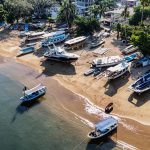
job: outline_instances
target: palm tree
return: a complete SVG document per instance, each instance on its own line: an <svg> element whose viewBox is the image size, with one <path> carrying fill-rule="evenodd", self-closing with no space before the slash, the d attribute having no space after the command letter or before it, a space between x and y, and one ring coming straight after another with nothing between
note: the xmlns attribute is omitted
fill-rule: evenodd
<svg viewBox="0 0 150 150"><path fill-rule="evenodd" d="M127 20L126 20L129 16L128 6L126 5L121 15L124 19L126 23ZM125 39L127 42L127 36L126 29L126 25L125 27Z"/></svg>
<svg viewBox="0 0 150 150"><path fill-rule="evenodd" d="M75 6L72 2L71 0L63 0L62 3L61 8L59 13L59 17L62 19L63 18L65 18L65 20L67 23L69 27L70 28L72 24L74 19L75 19L76 15L76 10Z"/></svg>
<svg viewBox="0 0 150 150"><path fill-rule="evenodd" d="M142 7L142 13L141 20L141 24L143 24L144 14L144 8L150 4L150 0L140 0Z"/></svg>

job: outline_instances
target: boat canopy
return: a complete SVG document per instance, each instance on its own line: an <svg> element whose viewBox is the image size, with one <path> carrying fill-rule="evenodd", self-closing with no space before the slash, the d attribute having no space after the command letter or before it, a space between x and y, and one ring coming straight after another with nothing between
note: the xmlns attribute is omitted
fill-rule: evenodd
<svg viewBox="0 0 150 150"><path fill-rule="evenodd" d="M78 43L85 40L87 38L85 36L81 36L67 41L64 43L70 45L73 44Z"/></svg>
<svg viewBox="0 0 150 150"><path fill-rule="evenodd" d="M29 90L27 90L25 91L25 95L29 95L41 89L45 88L46 87L41 84L40 84L35 87Z"/></svg>
<svg viewBox="0 0 150 150"><path fill-rule="evenodd" d="M118 123L118 122L115 118L111 117L109 117L100 122L95 125L95 129L98 130L100 130L102 132L108 129L109 127L114 125Z"/></svg>
<svg viewBox="0 0 150 150"><path fill-rule="evenodd" d="M119 64L113 67L108 68L107 70L111 72L120 71L121 71L126 68L128 67L128 63L124 61Z"/></svg>

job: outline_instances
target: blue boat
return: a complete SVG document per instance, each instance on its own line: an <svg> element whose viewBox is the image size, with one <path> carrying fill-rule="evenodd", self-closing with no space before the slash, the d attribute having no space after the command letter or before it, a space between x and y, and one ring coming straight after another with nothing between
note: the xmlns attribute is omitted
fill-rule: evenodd
<svg viewBox="0 0 150 150"><path fill-rule="evenodd" d="M42 46L48 46L54 44L56 44L62 42L68 38L69 34L66 34L65 31L59 31L55 32L52 32L48 34L46 34L44 35L45 39L42 43Z"/></svg>
<svg viewBox="0 0 150 150"><path fill-rule="evenodd" d="M135 92L140 94L141 93L146 91L150 89L150 73L144 75L143 76L133 83L129 88Z"/></svg>
<svg viewBox="0 0 150 150"><path fill-rule="evenodd" d="M116 129L118 125L118 121L113 117L109 117L99 122L95 125L95 130L90 132L88 135L89 138L92 139L96 139L101 138L107 135L112 131Z"/></svg>
<svg viewBox="0 0 150 150"><path fill-rule="evenodd" d="M23 102L30 102L39 98L45 94L46 92L46 87L41 84L39 84L39 85L29 90L24 90L24 96L23 96L19 99Z"/></svg>
<svg viewBox="0 0 150 150"><path fill-rule="evenodd" d="M34 47L24 47L26 48L22 48L17 55L17 57L30 53L34 52Z"/></svg>
<svg viewBox="0 0 150 150"><path fill-rule="evenodd" d="M130 62L136 59L138 56L135 52L134 54L128 55L130 56L125 56L124 59L125 60L128 62Z"/></svg>

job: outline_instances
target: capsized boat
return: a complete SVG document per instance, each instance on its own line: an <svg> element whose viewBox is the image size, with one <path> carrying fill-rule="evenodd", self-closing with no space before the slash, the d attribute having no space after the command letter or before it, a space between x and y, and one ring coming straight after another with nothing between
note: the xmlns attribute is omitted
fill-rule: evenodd
<svg viewBox="0 0 150 150"><path fill-rule="evenodd" d="M112 131L117 128L118 124L118 121L113 117L109 117L99 122L95 125L95 130L91 131L88 135L89 138L92 139L96 139L101 138L107 135Z"/></svg>
<svg viewBox="0 0 150 150"><path fill-rule="evenodd" d="M121 63L113 67L108 68L106 71L106 75L109 80L118 78L119 77L126 73L128 70L129 65L128 64L126 61L122 61Z"/></svg>
<svg viewBox="0 0 150 150"><path fill-rule="evenodd" d="M130 86L129 88L135 92L140 94L141 93L146 91L150 89L150 73L149 73L147 74L146 74L141 77Z"/></svg>
<svg viewBox="0 0 150 150"><path fill-rule="evenodd" d="M119 56L110 56L108 57L98 58L94 60L93 59L92 66L95 67L107 67L116 65L120 63L120 62L124 59Z"/></svg>
<svg viewBox="0 0 150 150"><path fill-rule="evenodd" d="M77 60L78 60L79 56L77 54L69 53L64 50L64 48L58 47L56 47L53 43L53 48L50 49L49 47L49 51L47 51L44 55L45 58L52 60L64 62L73 62Z"/></svg>
<svg viewBox="0 0 150 150"><path fill-rule="evenodd" d="M30 53L34 52L34 47L26 47L24 48L23 48L18 52L17 57Z"/></svg>
<svg viewBox="0 0 150 150"><path fill-rule="evenodd" d="M24 91L24 96L23 96L19 99L23 102L29 102L37 99L44 95L46 92L46 87L41 84L40 84L35 87L31 89L27 90L26 88L22 91Z"/></svg>

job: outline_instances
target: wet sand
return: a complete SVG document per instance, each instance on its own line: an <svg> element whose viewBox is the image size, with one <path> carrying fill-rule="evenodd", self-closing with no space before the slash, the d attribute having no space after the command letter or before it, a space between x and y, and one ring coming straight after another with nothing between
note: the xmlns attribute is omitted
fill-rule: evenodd
<svg viewBox="0 0 150 150"><path fill-rule="evenodd" d="M6 41L0 41L4 45L0 45L0 50L1 48L0 54L9 57L1 61L4 65L0 66L5 68L3 72L4 74L15 78L30 87L34 86L36 83L41 82L45 84L48 88L48 94L46 95L47 99L52 99L53 97L53 101L47 101L43 103L49 110L49 105L53 105L53 110L60 115L60 112L62 112L63 117L68 116L65 118L69 121L72 116L78 120L80 125L87 124L92 125L96 122L100 120L105 115L102 111L109 102L114 102L114 108L113 113L127 118L131 118L138 121L134 121L129 119L119 119L120 124L119 125L117 137L114 137L118 140L121 140L138 148L143 150L147 150L150 145L150 130L149 126L145 126L150 124L149 119L150 116L149 109L150 104L149 99L149 92L141 96L141 97L133 94L127 88L133 81L134 76L129 77L125 76L119 80L115 81L110 84L106 84L106 79L104 78L97 80L92 77L84 77L83 74L84 71L89 68L91 60L94 58L92 52L82 51L81 50L76 52L77 54L81 54L81 59L77 63L73 64L65 64L48 61L43 61L42 53L45 52L41 49L39 49L38 53L33 54L35 55L30 54L19 58L15 58L16 52L19 48L19 45L11 51L9 51L10 45L15 47L18 43L15 45L14 41L18 41L19 40L16 36L11 39L6 39ZM120 53L113 42L114 47L112 47L112 42L111 44L109 39L105 46L114 50L109 51L107 55L115 55ZM15 60L20 63L27 65L37 70L37 72L32 69L22 65L16 64ZM89 103L86 99L79 96L75 94L77 93L83 95L89 99L93 104ZM84 133L86 134L91 129L86 126ZM14 57L15 59L9 59L10 57ZM11 69L11 75L9 71L10 71ZM9 45L7 46L8 41ZM18 73L16 73L18 69ZM100 108L96 107L99 106Z"/></svg>

